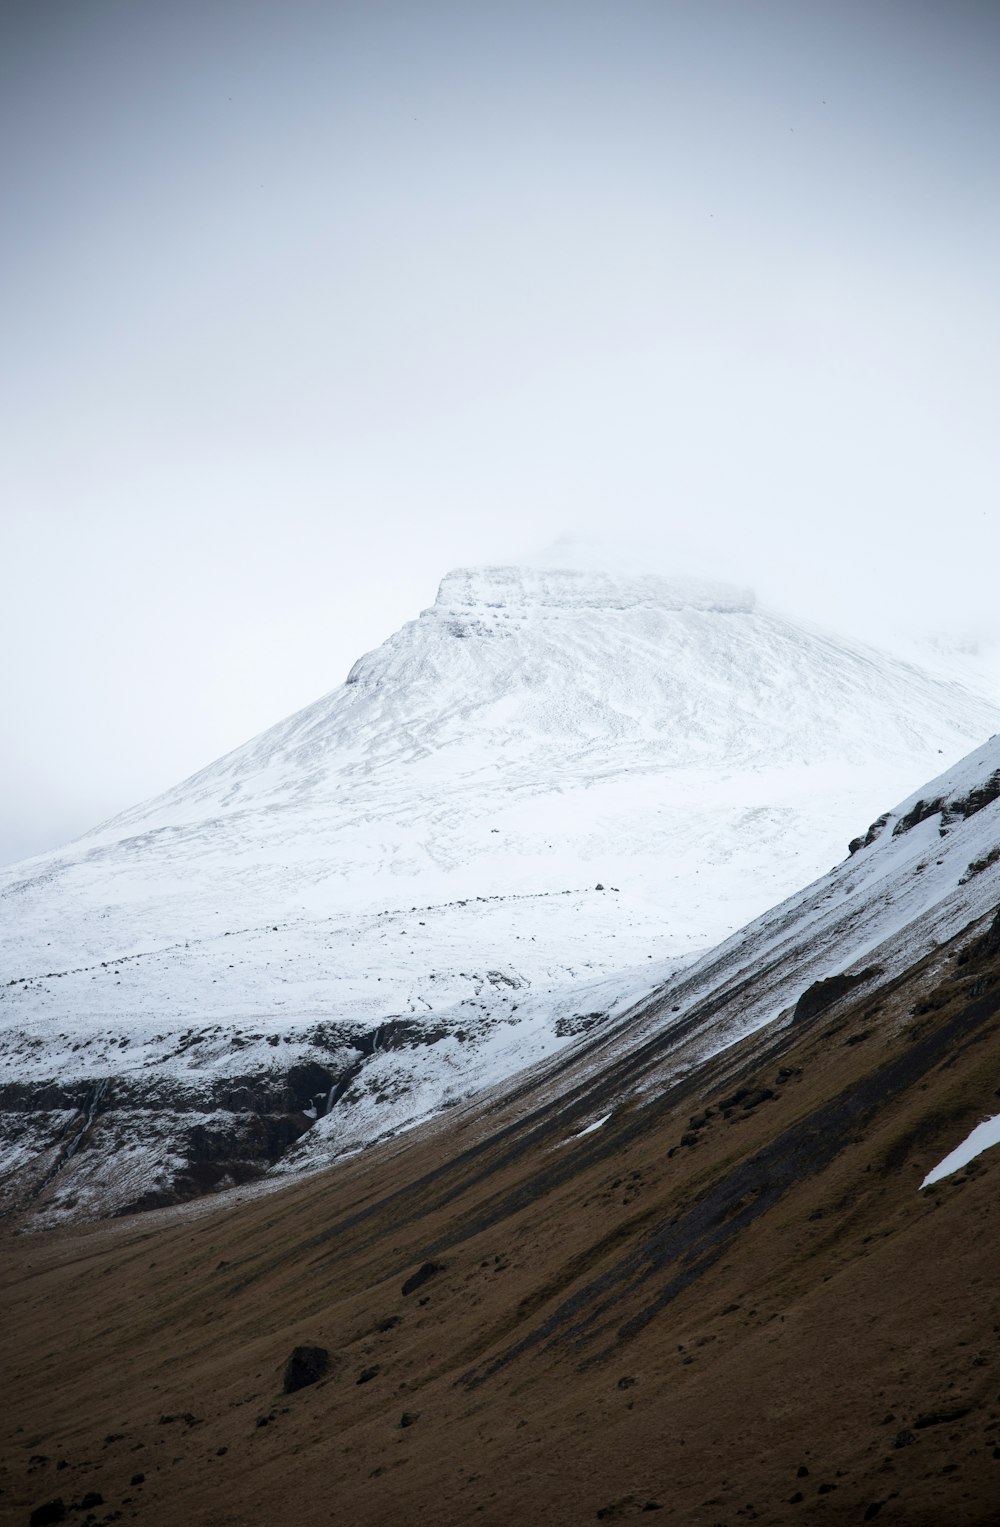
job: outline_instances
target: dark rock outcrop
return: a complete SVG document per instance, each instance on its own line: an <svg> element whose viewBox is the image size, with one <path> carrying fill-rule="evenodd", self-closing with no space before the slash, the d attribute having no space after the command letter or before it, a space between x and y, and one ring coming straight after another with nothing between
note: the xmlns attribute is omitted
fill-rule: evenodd
<svg viewBox="0 0 1000 1527"><path fill-rule="evenodd" d="M30 1527L47 1527L51 1524L62 1522L66 1516L66 1504L60 1496L50 1500L37 1507L31 1514L29 1519Z"/></svg>
<svg viewBox="0 0 1000 1527"><path fill-rule="evenodd" d="M444 1270L443 1264L427 1260L414 1274L403 1283L401 1291L402 1295L406 1296L414 1292L425 1284L431 1277Z"/></svg>
<svg viewBox="0 0 1000 1527"><path fill-rule="evenodd" d="M793 1023L805 1022L822 1012L847 995L858 986L881 973L877 967L869 967L856 974L843 973L816 981L805 990L798 999L793 1014Z"/></svg>
<svg viewBox="0 0 1000 1527"><path fill-rule="evenodd" d="M326 1375L330 1366L330 1355L326 1348L316 1345L301 1345L295 1347L289 1357L284 1370L283 1379L283 1392L292 1393L317 1382Z"/></svg>

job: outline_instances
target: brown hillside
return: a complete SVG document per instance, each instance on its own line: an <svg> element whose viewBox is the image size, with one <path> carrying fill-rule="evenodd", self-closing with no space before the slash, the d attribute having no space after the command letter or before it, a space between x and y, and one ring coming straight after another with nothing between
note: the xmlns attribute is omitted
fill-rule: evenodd
<svg viewBox="0 0 1000 1527"><path fill-rule="evenodd" d="M524 1523L561 1527L640 1516L690 1527L792 1522L977 1527L1000 1521L1000 1150L922 1194L921 1177L990 1110L1000 1081L1000 957L981 923L909 970L885 970L876 985L745 1040L680 1083L641 1085L655 1045L612 1059L594 1075L572 1059L546 1080L268 1196L45 1234L7 1233L0 1247L4 1287L1 1521L26 1527L35 1508L61 1497L70 1522L138 1521L151 1527L351 1523L351 1527ZM327 1376L295 1393L282 1393L284 1363L299 1343L329 1349ZM402 1285L427 1263L438 1267L406 1295ZM578 1132L612 1109L601 1128Z"/></svg>

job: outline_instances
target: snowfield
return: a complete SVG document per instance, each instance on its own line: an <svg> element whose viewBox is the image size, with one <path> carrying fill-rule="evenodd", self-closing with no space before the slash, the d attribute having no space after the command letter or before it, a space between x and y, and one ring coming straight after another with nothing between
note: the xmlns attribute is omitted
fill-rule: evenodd
<svg viewBox="0 0 1000 1527"><path fill-rule="evenodd" d="M832 864L880 810L1000 725L1000 709L954 679L796 625L759 608L745 589L573 571L501 568L450 573L431 608L357 663L341 687L158 798L126 812L63 849L0 872L0 1081L7 1101L0 1168L12 1193L37 1198L49 1217L167 1200L190 1158L193 1121L219 1136L218 1161L242 1160L247 1142L230 1138L237 1115L296 1116L299 1137L268 1139L256 1164L290 1170L361 1146L459 1101L630 1010L715 946ZM932 856L925 822L897 841L889 829L815 890L816 960L823 964L826 932L859 888L868 896L917 842L929 858L918 892L902 905L888 895L877 938L954 886L963 821ZM93 1115L84 1147L66 1155L66 1132L79 1112Z"/></svg>

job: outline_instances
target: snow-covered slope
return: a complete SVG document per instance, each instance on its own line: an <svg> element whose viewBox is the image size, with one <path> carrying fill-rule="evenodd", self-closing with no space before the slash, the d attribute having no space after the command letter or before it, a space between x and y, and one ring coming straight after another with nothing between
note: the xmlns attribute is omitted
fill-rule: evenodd
<svg viewBox="0 0 1000 1527"><path fill-rule="evenodd" d="M1000 938L1000 736L996 736L874 821L865 834L851 841L849 858L760 917L644 997L617 1022L603 1028L578 1061L585 1073L606 1070L611 1056L634 1058L634 1092L659 1091L750 1034L827 1013L835 1020L837 1003L887 986L956 935L981 923L994 953ZM940 974L954 976L945 963ZM634 1093L627 1084L621 1097Z"/></svg>
<svg viewBox="0 0 1000 1527"><path fill-rule="evenodd" d="M343 686L159 798L125 813L66 848L0 873L0 927L6 983L0 990L0 1063L20 1126L9 1130L5 1161L60 1207L91 1186L113 1208L214 1185L249 1160L266 1165L317 1115L316 1148L347 1149L462 1097L629 1006L697 955L839 857L856 825L999 724L1000 711L958 683L860 646L801 628L756 607L749 592L727 587L549 569L498 568L449 574L434 606L356 664ZM99 1151L65 1150L81 1107L84 1121L115 1116L122 1145L111 1170ZM211 1137L218 1170L190 1178L192 1115Z"/></svg>

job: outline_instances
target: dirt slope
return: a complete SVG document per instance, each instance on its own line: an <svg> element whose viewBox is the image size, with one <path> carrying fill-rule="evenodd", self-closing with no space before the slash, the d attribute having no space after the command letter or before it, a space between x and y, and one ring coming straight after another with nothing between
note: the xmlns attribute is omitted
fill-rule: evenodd
<svg viewBox="0 0 1000 1527"><path fill-rule="evenodd" d="M1000 1074L1000 950L985 918L911 969L886 969L877 982L790 1025L766 1027L675 1086L653 1088L615 1109L625 1066L633 1092L643 1058L624 1056L596 1075L572 1067L464 1116L260 1198L41 1234L7 1233L0 1247L5 1315L0 1343L4 1388L0 1521L27 1525L33 1509L61 1497L70 1521L234 1524L575 1524L640 1516L690 1527L795 1522L979 1526L1000 1521L1000 1150L921 1194L921 1178L995 1103ZM283 1365L297 1343L329 1349L328 1376L290 1395L282 1392ZM437 1267L409 1294L402 1285L427 1263Z"/></svg>

